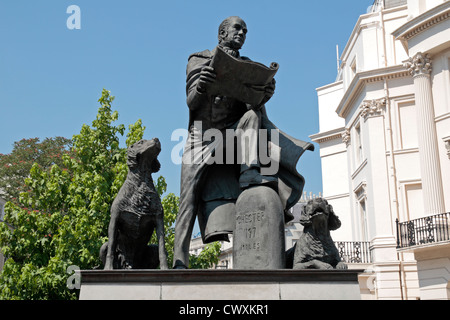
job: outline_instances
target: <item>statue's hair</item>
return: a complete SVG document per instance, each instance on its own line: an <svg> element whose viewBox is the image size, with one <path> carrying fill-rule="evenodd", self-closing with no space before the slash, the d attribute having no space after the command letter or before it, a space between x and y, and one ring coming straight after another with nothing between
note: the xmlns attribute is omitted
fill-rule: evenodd
<svg viewBox="0 0 450 320"><path fill-rule="evenodd" d="M218 35L219 43L220 44L222 40L221 35L222 31L226 31L227 27L229 26L232 19L235 18L241 19L243 22L244 20L238 16L231 16L227 18L220 24L218 31Z"/></svg>

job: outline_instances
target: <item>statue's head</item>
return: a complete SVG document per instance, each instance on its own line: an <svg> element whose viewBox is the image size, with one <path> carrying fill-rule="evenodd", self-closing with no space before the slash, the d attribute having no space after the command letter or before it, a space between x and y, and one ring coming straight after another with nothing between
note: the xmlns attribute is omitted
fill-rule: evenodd
<svg viewBox="0 0 450 320"><path fill-rule="evenodd" d="M141 140L130 146L127 151L127 164L130 170L133 170L137 168L141 170L146 168L150 168L151 172L155 173L159 171L161 166L157 158L161 151L161 144L158 138L155 138L151 140Z"/></svg>
<svg viewBox="0 0 450 320"><path fill-rule="evenodd" d="M240 50L244 44L246 39L247 29L246 23L239 17L235 16L231 16L226 19L220 24L218 37L220 45L236 50Z"/></svg>
<svg viewBox="0 0 450 320"><path fill-rule="evenodd" d="M303 207L300 222L305 227L312 225L314 221L320 218L327 220L327 226L328 230L338 230L341 226L341 222L338 216L334 212L333 208L325 199L321 198L316 198L308 201L305 207Z"/></svg>

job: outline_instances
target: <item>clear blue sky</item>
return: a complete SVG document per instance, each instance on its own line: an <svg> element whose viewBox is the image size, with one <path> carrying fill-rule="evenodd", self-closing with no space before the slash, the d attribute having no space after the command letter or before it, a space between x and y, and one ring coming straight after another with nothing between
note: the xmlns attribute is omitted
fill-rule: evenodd
<svg viewBox="0 0 450 320"><path fill-rule="evenodd" d="M174 165L171 160L171 150L178 143L170 141L172 132L179 128L187 128L188 110L185 101L185 73L188 55L217 46L217 28L223 19L232 15L241 16L246 22L249 30L246 43L240 53L267 65L274 61L280 64L275 95L267 105L268 117L284 131L297 138L310 142L309 135L317 133L319 129L316 88L334 82L336 75L336 45L343 49L358 18L372 4L372 0L319 1L283 0L278 1L262 0L219 1L211 0L166 0L162 1L144 0L117 1L95 0L1 0L0 5L0 153L11 153L13 142L23 138L63 136L69 138L78 133L84 123L90 124L95 117L99 106L97 101L104 87L117 96L112 109L119 111L119 122L127 126L140 118L147 128L145 138L157 137L162 141L163 150L160 158L162 165L160 174L166 177L170 191L179 194L181 166ZM300 161L298 168L306 180L305 191L322 192L322 182L319 149L312 153L307 151ZM70 15L66 13L67 7L73 4L81 8L81 30L69 30L65 24Z"/></svg>

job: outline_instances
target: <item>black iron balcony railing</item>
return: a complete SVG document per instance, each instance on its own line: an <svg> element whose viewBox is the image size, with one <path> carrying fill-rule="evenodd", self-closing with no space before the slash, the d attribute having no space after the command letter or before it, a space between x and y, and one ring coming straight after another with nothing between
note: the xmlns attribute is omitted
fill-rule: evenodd
<svg viewBox="0 0 450 320"><path fill-rule="evenodd" d="M399 222L398 218L396 221L397 227L397 248L404 248L426 244L443 242L450 240L450 226L449 222L450 218L450 212L436 215L425 217L405 222Z"/></svg>
<svg viewBox="0 0 450 320"><path fill-rule="evenodd" d="M335 244L338 250L340 256L343 261L347 263L371 263L372 261L369 246L370 248L370 242L365 242L361 241L357 242L341 242L337 241Z"/></svg>

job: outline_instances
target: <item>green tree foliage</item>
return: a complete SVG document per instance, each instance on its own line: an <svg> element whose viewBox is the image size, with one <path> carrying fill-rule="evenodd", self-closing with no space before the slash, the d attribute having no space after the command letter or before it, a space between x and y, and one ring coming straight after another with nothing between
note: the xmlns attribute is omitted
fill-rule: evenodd
<svg viewBox="0 0 450 320"><path fill-rule="evenodd" d="M111 104L114 99L107 90L103 90L97 117L90 126L84 124L79 134L73 137L73 157L66 153L62 155L63 165L53 164L50 169L34 163L25 181L27 192L21 193L18 204L8 202L5 207L5 220L8 224L0 223L0 246L7 260L0 278L0 299L76 299L77 291L67 289L67 280L69 276L66 271L69 266L75 265L82 269L91 269L100 264L98 252L101 246L107 239L107 229L110 217L110 207L125 179L128 171L126 164L126 148L119 148L119 137L125 134L125 125L113 125L118 118L118 113L111 110ZM129 127L126 143L130 145L143 138L144 128L140 120Z"/></svg>
<svg viewBox="0 0 450 320"><path fill-rule="evenodd" d="M64 155L72 156L71 148L72 140L61 137L54 138L47 138L41 142L39 138L23 139L14 143L13 149L10 154L0 154L0 194L5 200L17 203L20 193L25 191L25 178L27 178L34 163L38 164L42 169L46 170L50 168L55 164L64 169Z"/></svg>
<svg viewBox="0 0 450 320"><path fill-rule="evenodd" d="M103 90L97 116L91 126L83 125L79 134L73 137L71 152L61 152L62 162L50 162L46 165L34 163L25 178L25 192L21 193L17 202L8 202L5 207L5 223L0 223L0 248L7 259L0 277L0 299L77 299L78 291L69 289L67 285L70 274L66 273L70 266L78 266L81 270L90 269L100 266L99 249L107 239L107 233L110 217L110 208L113 201L126 178L128 171L126 163L126 148L119 148L119 137L125 134L125 125L113 125L118 119L118 112L110 110L114 98L108 90ZM179 198L172 193L165 196L162 200L165 221L166 245L170 266L173 259L174 225L179 205ZM193 257L191 268L209 268L217 262L220 244L209 245L199 257ZM129 126L126 141L127 147L142 139L145 129L140 120ZM155 186L161 197L167 191L167 185L162 176L155 181ZM157 243L156 238L152 238L151 243Z"/></svg>
<svg viewBox="0 0 450 320"><path fill-rule="evenodd" d="M161 198L163 199L161 200L164 212L165 243L166 248L168 257L168 262L169 268L173 263L173 258L174 236L175 233L174 230L175 221L179 210L179 197L172 193L171 193ZM160 176L155 184L156 189L159 195L161 196L166 193L167 188L167 184L164 177ZM151 243L157 243L156 231L152 236Z"/></svg>
<svg viewBox="0 0 450 320"><path fill-rule="evenodd" d="M214 242L205 246L205 247L202 251L198 256L194 255L190 255L190 260L189 265L190 263L189 269L209 269L218 264L218 257L221 250L221 246L220 242Z"/></svg>

